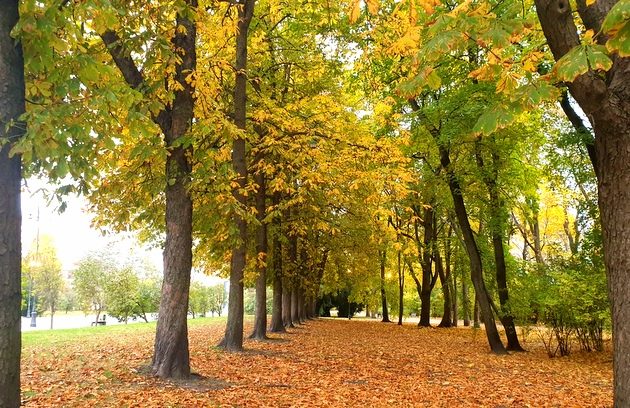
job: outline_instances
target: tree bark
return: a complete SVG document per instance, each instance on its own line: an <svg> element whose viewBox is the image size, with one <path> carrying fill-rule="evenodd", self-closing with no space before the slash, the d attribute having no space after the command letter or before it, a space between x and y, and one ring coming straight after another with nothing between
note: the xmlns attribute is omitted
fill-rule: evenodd
<svg viewBox="0 0 630 408"><path fill-rule="evenodd" d="M290 297L291 303L291 319L294 325L297 324L301 324L302 322L300 320L299 315L298 292L297 283L295 283L292 288L291 291Z"/></svg>
<svg viewBox="0 0 630 408"><path fill-rule="evenodd" d="M289 286L284 282L282 287L283 291L282 296L282 311L283 323L284 327L291 327L291 328L295 327L293 323L291 309L291 290Z"/></svg>
<svg viewBox="0 0 630 408"><path fill-rule="evenodd" d="M0 141L8 139L8 143L0 145L0 299L0 407L14 408L20 406L21 320L20 316L21 298L21 202L20 196L21 178L21 157L17 155L9 157L10 150L18 138L22 137L24 124L18 122L14 123L25 110L24 64L21 45L11 38L10 32L19 20L18 5L17 1L3 1L0 11Z"/></svg>
<svg viewBox="0 0 630 408"><path fill-rule="evenodd" d="M403 321L404 305L404 265L401 258L401 253L402 252L398 251L398 264L399 298L399 308L398 325L402 325Z"/></svg>
<svg viewBox="0 0 630 408"><path fill-rule="evenodd" d="M466 249L469 256L471 271L471 277L478 299L479 306L484 324L489 345L492 351L497 354L505 354L506 351L498 332L494 318L490 297L484 282L482 268L482 263L481 256L470 225L466 208L464 203L461 186L452 169L448 150L440 141L436 140L440 155L440 163L447 173L449 187L454 204L454 208L463 238Z"/></svg>
<svg viewBox="0 0 630 408"><path fill-rule="evenodd" d="M189 161L190 151L177 144L178 140L189 131L194 115L194 87L186 78L196 67L196 30L195 23L186 17L177 14L177 26L183 29L177 29L172 46L179 51L182 62L177 65L175 79L183 89L175 91L171 111L162 111L158 118L158 122L164 135L167 148L170 152L166 161L166 179L170 181L166 185L166 237L163 256L164 264L164 277L158 318L152 367L153 374L165 378L186 378L190 376L187 324L188 304L192 263L192 200L188 187L190 180L191 167ZM187 3L192 7L196 7L196 0Z"/></svg>
<svg viewBox="0 0 630 408"><path fill-rule="evenodd" d="M379 251L380 259L380 289L381 293L382 313L382 322L390 322L387 302L385 288L385 277L386 255L386 250L381 250L383 251Z"/></svg>
<svg viewBox="0 0 630 408"><path fill-rule="evenodd" d="M437 250L435 253L436 262L436 266L442 287L443 295L443 313L441 321L437 327L451 327L452 325L451 294L447 276L444 269L441 257Z"/></svg>
<svg viewBox="0 0 630 408"><path fill-rule="evenodd" d="M305 323L307 319L306 310L306 303L305 292L301 287L298 291L298 315L300 323L304 324Z"/></svg>
<svg viewBox="0 0 630 408"><path fill-rule="evenodd" d="M612 55L613 66L605 75L590 71L578 77L568 85L569 91L591 122L595 135L596 174L598 181L598 198L602 227L604 257L608 278L609 296L612 304L614 388L614 403L616 407L630 406L630 301L630 218L630 112L630 59ZM556 61L563 57L572 47L581 44L570 3L563 0L535 0L538 17L547 41ZM587 7L585 0L578 0L578 12L586 28L599 32L603 20L617 0L601 0ZM597 35L596 40L602 45L607 39L606 35Z"/></svg>
<svg viewBox="0 0 630 408"><path fill-rule="evenodd" d="M434 275L432 271L433 257L432 255L433 251L435 227L435 213L432 205L429 204L424 207L423 220L422 224L424 228L423 242L420 253L420 261L422 269L422 280L420 300L421 300L421 308L419 326L424 327L431 327L430 321L431 303L431 293L437 279L437 273Z"/></svg>
<svg viewBox="0 0 630 408"><path fill-rule="evenodd" d="M266 188L265 177L263 173L259 171L255 177L258 188L256 195L256 201L257 219L259 223L257 234L257 242L256 247L258 276L256 282L256 299L254 328L250 338L261 340L267 339L266 333L267 323L267 297L266 292L267 286L266 281L267 269L266 265L267 261L268 244L267 235L267 225L264 220L266 213Z"/></svg>
<svg viewBox="0 0 630 408"><path fill-rule="evenodd" d="M462 297L463 319L463 324L466 328L470 326L470 303L469 299L468 286L466 278L462 275Z"/></svg>
<svg viewBox="0 0 630 408"><path fill-rule="evenodd" d="M234 141L232 147L232 165L237 178L235 187L231 191L240 209L233 214L235 224L238 231L238 242L233 246L230 269L230 287L228 303L228 316L224 338L219 345L228 351L240 351L243 347L243 316L244 312L243 295L243 283L247 246L247 223L242 214L247 204L247 198L244 194L247 182L246 143L245 138L237 137ZM245 0L244 3L238 5L238 33L236 39L236 77L234 91L234 124L245 133L246 127L247 83L247 57L248 49L247 44L249 27L254 11L255 0Z"/></svg>
<svg viewBox="0 0 630 408"><path fill-rule="evenodd" d="M272 235L272 251L273 287L273 299L272 318L270 332L286 332L283 321L283 290L282 255L281 230L280 217L274 217L272 222L273 226ZM277 191L273 196L273 203L275 209L280 204L280 196Z"/></svg>

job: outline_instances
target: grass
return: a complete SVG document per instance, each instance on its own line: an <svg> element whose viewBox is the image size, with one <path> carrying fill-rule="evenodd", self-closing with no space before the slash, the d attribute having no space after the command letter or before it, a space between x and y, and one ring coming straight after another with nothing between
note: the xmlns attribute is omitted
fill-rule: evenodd
<svg viewBox="0 0 630 408"><path fill-rule="evenodd" d="M23 348L30 348L37 347L50 348L110 336L123 336L130 334L155 333L156 328L156 321L148 322L137 322L126 324L68 329L44 330L35 330L22 333L22 342ZM207 317L205 318L188 319L188 327L194 327L215 324L225 323L227 317Z"/></svg>

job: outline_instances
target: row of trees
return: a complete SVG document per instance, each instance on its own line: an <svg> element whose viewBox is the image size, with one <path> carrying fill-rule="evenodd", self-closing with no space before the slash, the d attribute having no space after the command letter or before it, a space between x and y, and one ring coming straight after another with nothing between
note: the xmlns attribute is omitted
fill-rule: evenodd
<svg viewBox="0 0 630 408"><path fill-rule="evenodd" d="M580 271L600 271L606 265L612 304L616 404L623 406L630 397L627 309L623 303L630 287L625 260L628 191L627 174L628 63L626 2L600 0L590 5L579 1L575 16L566 2L541 0L531 4L508 2L381 1L293 4L271 0L224 2L185 0L170 2L40 2L23 0L18 23L16 1L2 11L6 70L6 101L17 101L2 108L3 118L18 118L29 100L26 135L3 146L1 189L0 199L19 197L19 154L30 174L41 174L59 182L59 195L77 191L87 196L101 226L119 230L140 230L144 238L164 243L164 273L152 371L160 377L189 377L190 369L186 320L192 263L210 272L219 269L230 277L229 311L223 347L234 351L243 348L244 285L256 285L255 339L315 314L315 301L321 293L345 289L373 309L375 296L387 320L387 274L396 276L402 308L406 276L411 276L421 304L421 324L429 325L431 291L439 281L444 293L445 326L452 323L458 297L477 306L492 351L521 350L514 324L527 315L553 324L554 317L534 299L507 290L523 284L535 296L580 283ZM549 220L561 217L563 237L544 241L544 211L562 210ZM558 191L563 202L555 207L544 202L545 190ZM267 328L266 287L272 285L272 322ZM0 230L19 231L19 216L13 215ZM11 28L25 49L23 65L19 48L8 38ZM506 327L507 346L501 342L494 318ZM7 344L16 344L12 323L7 320ZM575 109L577 101L593 125L589 128ZM6 274L13 277L20 266L7 261ZM11 243L5 252L19 257L19 244ZM5 205L8 214L18 214L14 200ZM514 262L513 248L519 248L522 263ZM7 367L17 368L14 348ZM16 388L15 375L10 375L7 390ZM583 197L572 197L565 192L577 189ZM598 207L594 205L595 184L599 191ZM11 131L21 134L22 126L7 127ZM28 84L23 91L23 66Z"/></svg>

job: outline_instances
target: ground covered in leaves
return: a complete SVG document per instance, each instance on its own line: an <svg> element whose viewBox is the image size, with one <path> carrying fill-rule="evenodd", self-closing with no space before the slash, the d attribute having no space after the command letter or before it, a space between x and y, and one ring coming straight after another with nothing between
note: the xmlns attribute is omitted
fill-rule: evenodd
<svg viewBox="0 0 630 408"><path fill-rule="evenodd" d="M541 346L532 340L526 343L529 352L500 356L489 354L483 331L466 328L438 329L419 328L412 324L401 326L373 321L320 319L305 324L265 342L246 341L246 352L230 354L215 348L222 335L223 322L210 319L189 328L192 369L202 378L184 383L166 382L146 375L142 368L150 361L153 342L153 330L101 331L75 338L68 336L58 342L27 342L23 354L22 379L23 400L26 407L201 407L230 406L257 407L319 406L386 407L478 407L603 407L612 405L612 366L610 353L575 353L569 357L549 359Z"/></svg>

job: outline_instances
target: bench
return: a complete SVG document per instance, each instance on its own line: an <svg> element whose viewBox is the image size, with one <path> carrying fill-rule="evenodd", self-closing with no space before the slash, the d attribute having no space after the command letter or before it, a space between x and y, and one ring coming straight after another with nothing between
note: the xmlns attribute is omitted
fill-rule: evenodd
<svg viewBox="0 0 630 408"><path fill-rule="evenodd" d="M104 325L102 326L106 325L106 315L103 315L101 320L97 320L91 323L91 326L95 326Z"/></svg>

